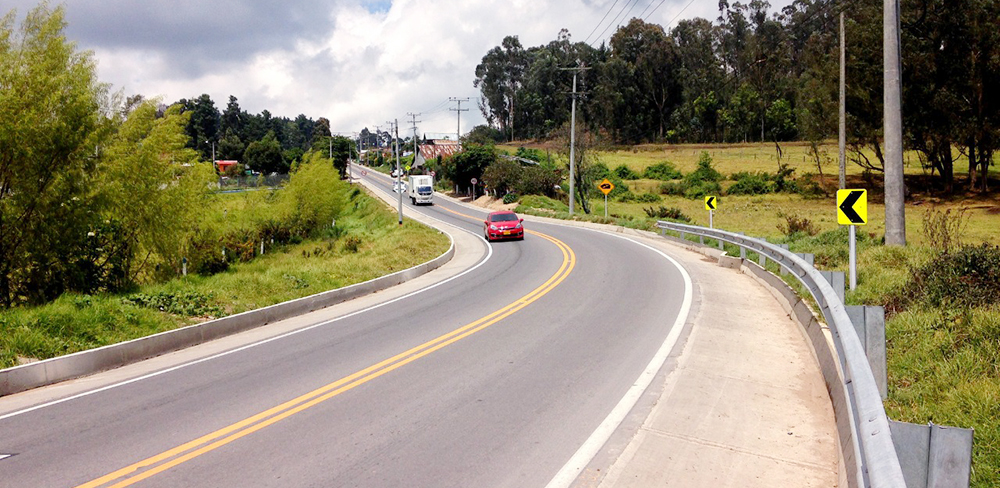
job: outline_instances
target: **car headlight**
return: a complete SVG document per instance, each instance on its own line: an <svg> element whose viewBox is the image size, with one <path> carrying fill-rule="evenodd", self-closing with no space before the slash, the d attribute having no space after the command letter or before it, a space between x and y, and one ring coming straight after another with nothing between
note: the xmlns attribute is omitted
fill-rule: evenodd
<svg viewBox="0 0 1000 488"><path fill-rule="evenodd" d="M520 222L518 223L514 226L515 229L519 229L522 228L522 224Z"/></svg>
<svg viewBox="0 0 1000 488"><path fill-rule="evenodd" d="M492 230L498 230L498 227L496 225L492 224L490 226L491 231Z"/></svg>

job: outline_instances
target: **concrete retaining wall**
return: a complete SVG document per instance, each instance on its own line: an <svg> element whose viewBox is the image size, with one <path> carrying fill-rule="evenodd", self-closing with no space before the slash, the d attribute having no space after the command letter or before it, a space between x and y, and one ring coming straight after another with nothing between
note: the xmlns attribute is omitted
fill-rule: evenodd
<svg viewBox="0 0 1000 488"><path fill-rule="evenodd" d="M7 395L111 369L195 345L333 305L394 286L422 275L445 264L455 255L455 244L453 239L449 249L439 257L411 268L365 282L242 313L133 340L2 370L0 370L0 396Z"/></svg>

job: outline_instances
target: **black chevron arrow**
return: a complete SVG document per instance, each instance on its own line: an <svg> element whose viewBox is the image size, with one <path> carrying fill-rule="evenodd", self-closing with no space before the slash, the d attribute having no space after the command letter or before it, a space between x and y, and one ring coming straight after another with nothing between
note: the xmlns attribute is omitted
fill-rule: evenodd
<svg viewBox="0 0 1000 488"><path fill-rule="evenodd" d="M710 209L714 210L716 208L715 203L715 197L709 197L706 202L706 203Z"/></svg>
<svg viewBox="0 0 1000 488"><path fill-rule="evenodd" d="M852 190L839 207L840 210L849 221L853 224L865 224L865 222L853 207L858 201L864 193L864 190Z"/></svg>

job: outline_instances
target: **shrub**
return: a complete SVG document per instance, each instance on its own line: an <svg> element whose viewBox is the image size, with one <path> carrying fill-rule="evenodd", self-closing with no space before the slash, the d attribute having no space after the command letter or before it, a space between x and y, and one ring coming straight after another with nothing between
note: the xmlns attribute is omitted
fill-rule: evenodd
<svg viewBox="0 0 1000 488"><path fill-rule="evenodd" d="M723 179L722 175L711 165L712 160L708 153L703 151L698 162L698 166L695 170L684 177L684 181L689 187L704 182L718 182Z"/></svg>
<svg viewBox="0 0 1000 488"><path fill-rule="evenodd" d="M153 309L172 314L186 316L213 316L218 317L224 315L223 308L210 304L213 300L212 294L205 294L194 291L173 293L167 292L161 292L149 294L132 294L121 299L123 303L140 307Z"/></svg>
<svg viewBox="0 0 1000 488"><path fill-rule="evenodd" d="M813 222L807 218L799 216L795 214L786 214L782 212L779 212L778 216L785 219L785 224L778 224L778 229L787 236L792 236L799 233L803 233L812 236L817 234L818 230Z"/></svg>
<svg viewBox="0 0 1000 488"><path fill-rule="evenodd" d="M625 192L621 193L617 196L617 200L624 203L633 203L639 201L639 198L633 193L627 190Z"/></svg>
<svg viewBox="0 0 1000 488"><path fill-rule="evenodd" d="M645 213L651 218L662 219L669 219L686 222L690 222L692 220L679 209L675 207L668 208L661 205L657 210L651 207L644 209Z"/></svg>
<svg viewBox="0 0 1000 488"><path fill-rule="evenodd" d="M942 212L932 209L925 212L922 219L923 230L929 244L933 248L944 253L949 253L952 249L961 245L961 240L968 223L967 208L962 207L952 216L952 208Z"/></svg>
<svg viewBox="0 0 1000 488"><path fill-rule="evenodd" d="M671 163L667 161L655 164L646 168L643 174L644 178L664 181L669 180L681 179L684 175Z"/></svg>
<svg viewBox="0 0 1000 488"><path fill-rule="evenodd" d="M518 198L519 198L517 194L515 193L507 193L503 198L503 203L506 204L511 204L517 202Z"/></svg>
<svg viewBox="0 0 1000 488"><path fill-rule="evenodd" d="M952 306L963 307L984 306L1000 302L1000 247L984 244L977 246L963 246L955 251L942 253L925 265L911 270L911 281L904 289L901 296L903 303L922 301L933 307Z"/></svg>
<svg viewBox="0 0 1000 488"><path fill-rule="evenodd" d="M687 187L684 191L684 197L691 199L697 199L711 195L719 195L721 192L721 187L719 183L715 181L702 181Z"/></svg>
<svg viewBox="0 0 1000 488"><path fill-rule="evenodd" d="M739 177L735 184L728 188L727 195L757 195L770 193L772 188L765 174L757 173L742 173Z"/></svg>
<svg viewBox="0 0 1000 488"><path fill-rule="evenodd" d="M344 241L344 249L349 252L353 253L357 253L362 242L361 238L356 236L348 236Z"/></svg>
<svg viewBox="0 0 1000 488"><path fill-rule="evenodd" d="M659 192L664 195L683 196L685 188L682 183L674 182L666 182L660 184L659 188Z"/></svg>
<svg viewBox="0 0 1000 488"><path fill-rule="evenodd" d="M623 180L635 180L640 178L640 175L635 172L623 164L622 164L614 169L613 175Z"/></svg>
<svg viewBox="0 0 1000 488"><path fill-rule="evenodd" d="M662 197L654 193L647 192L642 194L637 197L638 202L645 203L657 203L662 201Z"/></svg>

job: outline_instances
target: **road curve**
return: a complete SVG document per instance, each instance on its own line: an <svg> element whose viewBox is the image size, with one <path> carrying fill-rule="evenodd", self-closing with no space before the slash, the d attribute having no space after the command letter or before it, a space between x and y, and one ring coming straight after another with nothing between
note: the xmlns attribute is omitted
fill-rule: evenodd
<svg viewBox="0 0 1000 488"><path fill-rule="evenodd" d="M22 394L0 399L0 458L0 478L5 486L495 486L544 486L569 460L631 390L671 332L684 302L683 272L661 254L609 234L531 222L524 241L495 243L475 270L430 289L366 311L299 318L294 325L273 325L303 331L205 360L182 359L191 364L117 387L14 415L5 406L24 401ZM440 199L432 207L406 208L479 235L484 214ZM370 173L373 184L387 191L387 180Z"/></svg>

